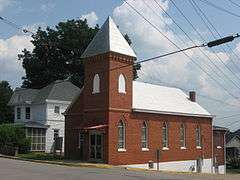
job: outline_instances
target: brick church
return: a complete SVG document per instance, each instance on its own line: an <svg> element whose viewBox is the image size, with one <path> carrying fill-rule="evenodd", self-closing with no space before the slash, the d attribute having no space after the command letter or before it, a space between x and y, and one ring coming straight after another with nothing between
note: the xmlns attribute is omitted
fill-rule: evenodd
<svg viewBox="0 0 240 180"><path fill-rule="evenodd" d="M220 156L214 158L213 149L213 130L212 121L214 116L209 113L196 102L196 95L193 91L189 93L189 96L179 89L140 82L133 80L133 65L136 55L123 36L111 18L109 17L99 31L82 55L85 65L85 73L84 86L79 93L78 97L74 100L65 113L65 154L68 159L77 159L90 162L100 162L115 165L123 165L128 167L145 168L149 168L174 171L187 171L212 173L216 171L214 168L214 159L224 159L224 153L219 152L224 150L224 141L219 141L223 147L217 150ZM218 172L225 173L224 161L218 164ZM224 136L224 131L218 129L221 136L220 138Z"/></svg>

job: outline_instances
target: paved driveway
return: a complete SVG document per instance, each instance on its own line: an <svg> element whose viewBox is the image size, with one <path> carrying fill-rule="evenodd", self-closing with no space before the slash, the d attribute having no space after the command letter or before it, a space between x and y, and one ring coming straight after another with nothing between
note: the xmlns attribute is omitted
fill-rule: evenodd
<svg viewBox="0 0 240 180"><path fill-rule="evenodd" d="M240 175L229 175L225 176L219 175L207 175L187 174L165 173L154 172L132 171L117 168L115 169L84 168L70 167L64 166L44 164L28 162L21 161L9 159L0 158L0 180L148 180L152 179L165 180L176 180L199 179L217 179L215 180L224 179L233 179L240 180Z"/></svg>

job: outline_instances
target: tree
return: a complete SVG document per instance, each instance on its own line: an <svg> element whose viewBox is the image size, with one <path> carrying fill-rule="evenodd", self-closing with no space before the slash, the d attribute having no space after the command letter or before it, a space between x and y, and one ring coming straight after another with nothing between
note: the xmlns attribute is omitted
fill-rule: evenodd
<svg viewBox="0 0 240 180"><path fill-rule="evenodd" d="M83 60L79 58L88 45L99 30L99 26L97 24L94 28L90 28L87 23L87 20L70 20L58 23L54 29L47 27L45 31L39 28L36 34L32 36L33 38L32 42L34 46L33 52L31 52L25 48L18 56L21 61L26 74L23 78L23 82L22 87L29 88L41 88L56 80L68 79L74 84L80 87L84 86L83 85L84 75L84 69ZM135 77L137 77L137 71L135 71ZM129 42L131 42L129 37L127 36Z"/></svg>
<svg viewBox="0 0 240 180"><path fill-rule="evenodd" d="M0 124L3 123L9 122L13 122L14 117L13 116L13 109L7 105L13 93L13 91L10 86L8 82L6 81L0 81Z"/></svg>

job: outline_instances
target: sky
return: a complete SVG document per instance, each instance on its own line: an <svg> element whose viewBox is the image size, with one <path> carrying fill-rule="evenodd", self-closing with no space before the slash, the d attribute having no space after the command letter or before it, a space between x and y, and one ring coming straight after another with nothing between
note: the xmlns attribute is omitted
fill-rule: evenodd
<svg viewBox="0 0 240 180"><path fill-rule="evenodd" d="M119 0L40 0L36 1L30 0L0 0L0 16L4 17L20 26L28 29L34 31L40 26L44 28L48 26L53 28L58 22L70 19L85 18L88 20L89 26L102 25L109 15L112 17L122 33L127 33L130 37L132 41L132 47L137 55L138 60L155 56L177 50L177 47L183 48L197 44L201 44L218 38L218 34L213 29L209 23L207 27L195 11L189 0L172 0L193 25L195 28L194 30L175 7L171 0L128 0L126 1L148 20L153 25L151 25L138 14L127 4ZM186 52L187 56L181 53L152 61L144 63L139 73L139 81L181 88L187 91L191 90L195 90L198 96L197 101L212 114L216 115L214 122L215 125L227 126L229 129L234 130L240 128L240 115L229 118L223 118L226 116L232 116L240 113L240 70L240 38L228 44L213 48L200 48ZM31 38L30 34L25 34L20 30L7 25L0 21L0 80L8 80L13 88L20 86L22 82L21 77L25 75L20 61L17 58L17 54L21 53L24 48L32 50ZM240 33L240 8L227 0L207 0L214 4L222 7L233 13L236 13L239 17L228 14L203 3L204 0L195 1L198 6L206 15L210 21L217 30L221 37ZM238 0L233 1L240 5ZM208 27L210 28L213 33L212 35ZM172 41L176 46L171 43ZM212 100L216 99L221 101Z"/></svg>

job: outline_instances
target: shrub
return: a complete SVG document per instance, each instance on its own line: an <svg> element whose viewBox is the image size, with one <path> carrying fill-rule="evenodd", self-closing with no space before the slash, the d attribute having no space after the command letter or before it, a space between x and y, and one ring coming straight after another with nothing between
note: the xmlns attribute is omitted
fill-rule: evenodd
<svg viewBox="0 0 240 180"><path fill-rule="evenodd" d="M235 157L228 159L228 162L229 166L230 166L235 169L236 169L240 168L240 158L238 157Z"/></svg>
<svg viewBox="0 0 240 180"><path fill-rule="evenodd" d="M6 147L16 148L22 153L28 152L30 150L30 146L31 144L30 139L26 138L24 127L20 125L10 124L3 124L1 125L0 126L0 147L4 147L6 150Z"/></svg>

